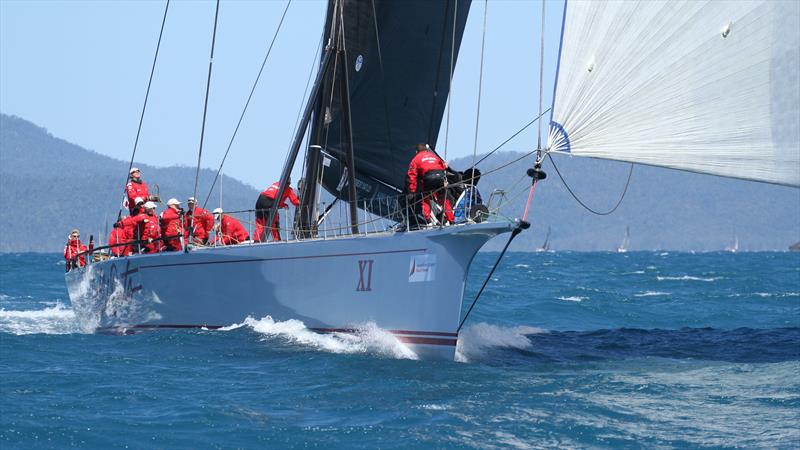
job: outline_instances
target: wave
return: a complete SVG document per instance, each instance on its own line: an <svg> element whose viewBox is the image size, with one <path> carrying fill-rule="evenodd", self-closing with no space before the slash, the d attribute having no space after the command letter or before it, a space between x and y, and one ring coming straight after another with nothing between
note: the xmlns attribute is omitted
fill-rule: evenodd
<svg viewBox="0 0 800 450"><path fill-rule="evenodd" d="M18 335L37 334L66 334L79 333L83 331L76 319L74 310L62 304L58 303L54 306L39 310L10 310L0 309L0 332Z"/></svg>
<svg viewBox="0 0 800 450"><path fill-rule="evenodd" d="M291 343L326 352L348 354L371 354L398 359L417 359L417 355L411 350L396 339L392 333L379 327L373 323L367 323L354 327L353 333L332 333L322 334L307 328L302 321L291 319L284 321L275 321L270 315L258 320L248 316L242 323L220 328L219 331L230 331L246 327L269 338L279 338Z"/></svg>
<svg viewBox="0 0 800 450"><path fill-rule="evenodd" d="M655 278L659 281L695 281L712 282L725 278L723 277L698 277L686 275L681 276L658 276Z"/></svg>
<svg viewBox="0 0 800 450"><path fill-rule="evenodd" d="M640 297L659 296L668 296L672 294L668 292L654 291L645 291L647 292L636 294L634 294L634 297Z"/></svg>
<svg viewBox="0 0 800 450"><path fill-rule="evenodd" d="M547 333L547 331L540 328L526 326L506 327L481 322L475 325L464 328L459 335L456 352L456 361L463 362L468 362L486 357L492 348L503 348L521 350L530 350L532 343L527 335Z"/></svg>
<svg viewBox="0 0 800 450"><path fill-rule="evenodd" d="M560 296L556 298L563 301L580 302L590 299L588 298L590 297L582 296Z"/></svg>

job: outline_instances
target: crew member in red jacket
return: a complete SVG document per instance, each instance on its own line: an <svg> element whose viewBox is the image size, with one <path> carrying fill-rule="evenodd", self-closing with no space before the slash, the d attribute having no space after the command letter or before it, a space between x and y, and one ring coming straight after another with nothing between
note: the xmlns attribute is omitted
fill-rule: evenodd
<svg viewBox="0 0 800 450"><path fill-rule="evenodd" d="M431 213L430 199L435 200L444 210L446 220L452 224L455 220L452 207L446 193L446 176L447 164L439 156L432 152L427 144L417 144L415 157L411 161L407 174L408 191L411 195L422 194L422 209L424 218L430 223Z"/></svg>
<svg viewBox="0 0 800 450"><path fill-rule="evenodd" d="M68 237L68 241L64 249L64 256L66 263L66 270L67 272L74 268L83 267L86 265L85 255L77 255L88 250L87 247L81 243L79 229L72 229Z"/></svg>
<svg viewBox="0 0 800 450"><path fill-rule="evenodd" d="M259 242L266 241L266 237L264 234L267 222L269 219L270 210L273 206L280 187L280 181L274 183L260 194L255 207L256 211L256 228L254 241ZM298 198L291 186L291 178L288 178L285 189L277 208L289 208L286 202L287 198L296 208L300 203ZM272 236L274 241L280 241L279 213L276 211L271 229Z"/></svg>
<svg viewBox="0 0 800 450"><path fill-rule="evenodd" d="M181 202L174 198L172 198L167 201L168 208L161 213L160 220L160 229L161 235L165 238L164 243L164 251L180 251L184 248L182 246L183 236L185 235L182 221L183 211L180 206ZM170 237L173 239L165 239Z"/></svg>
<svg viewBox="0 0 800 450"><path fill-rule="evenodd" d="M216 223L215 226L217 229L216 241L218 245L235 245L249 240L249 236L246 230L238 220L233 217L224 214L223 210L220 208L216 208L213 212Z"/></svg>
<svg viewBox="0 0 800 450"><path fill-rule="evenodd" d="M144 248L144 253L159 253L162 249L162 241L157 239L161 238L158 216L155 214L156 204L152 202L146 202L144 208L146 217L140 222L140 238L148 242Z"/></svg>
<svg viewBox="0 0 800 450"><path fill-rule="evenodd" d="M189 197L187 201L188 209L185 216L185 229L188 230L193 225L193 239L195 243L207 245L210 233L213 229L214 221L213 215L198 205L194 197Z"/></svg>
<svg viewBox="0 0 800 450"><path fill-rule="evenodd" d="M113 227L108 239L108 244L110 247L111 252L113 256L120 257L126 256L130 254L130 245L117 245L120 244L127 244L131 239L128 235L126 229L123 224L124 220L125 219L121 218L113 224Z"/></svg>
<svg viewBox="0 0 800 450"><path fill-rule="evenodd" d="M142 204L140 208L136 208L134 212L138 214L122 218L121 223L127 242L137 241L142 239L142 233L143 225L141 225L148 216L143 212L138 212L139 209L143 209L144 205ZM137 243L136 245L132 244L126 247L126 256L134 253L138 253L141 245Z"/></svg>
<svg viewBox="0 0 800 450"><path fill-rule="evenodd" d="M130 214L134 216L134 208L136 204L135 200L138 197L146 201L152 201L156 202L161 201L159 197L154 195L150 195L146 184L141 178L141 173L140 169L136 167L132 167L130 171L130 181L126 184L127 204Z"/></svg>

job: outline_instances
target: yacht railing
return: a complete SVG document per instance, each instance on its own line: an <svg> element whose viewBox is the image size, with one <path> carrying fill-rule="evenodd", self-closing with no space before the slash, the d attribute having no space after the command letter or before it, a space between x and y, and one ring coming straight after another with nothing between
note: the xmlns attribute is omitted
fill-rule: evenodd
<svg viewBox="0 0 800 450"><path fill-rule="evenodd" d="M247 239L233 244L222 245L223 236L219 219L215 218L214 229L209 231L208 241L204 243L197 241L188 243L189 236L179 235L149 240L136 240L93 248L75 255L71 262L72 267L78 267L81 255L90 264L112 258L124 257L144 253L146 245L153 242L165 243L175 240L181 240L181 250L186 251L224 246L259 245L270 243L336 239L385 233L423 230L451 225L444 225L444 208L433 198L436 191L423 194L389 196L359 200L359 219L356 224L358 232L354 234L350 216L350 204L345 201L334 200L332 204L321 203L316 207L293 208L293 214L289 214L287 209L278 210L280 242L273 239L271 227L265 227L262 238L255 236L257 211L253 209L230 211L222 213L239 221L248 233ZM458 211L455 198L448 193L448 197L457 219L453 226L460 226L480 222L509 221L498 212L503 203L495 205L492 210L483 205L465 205L463 211ZM315 222L304 228L297 226L300 221L294 219L302 214L303 218L316 217ZM425 220L421 209L424 201L428 201L431 209L430 221ZM132 249L131 253L121 256L114 255L113 249L128 246ZM162 252L176 252L165 247ZM451 191L454 185L449 185Z"/></svg>

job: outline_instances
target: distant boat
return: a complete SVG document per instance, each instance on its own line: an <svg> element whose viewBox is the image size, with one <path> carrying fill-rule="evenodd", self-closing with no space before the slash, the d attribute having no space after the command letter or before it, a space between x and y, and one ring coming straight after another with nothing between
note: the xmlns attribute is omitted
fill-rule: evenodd
<svg viewBox="0 0 800 450"><path fill-rule="evenodd" d="M794 244L790 246L789 245L789 250L792 251L800 251L800 241L799 241Z"/></svg>
<svg viewBox="0 0 800 450"><path fill-rule="evenodd" d="M546 233L546 238L542 246L536 249L537 252L546 252L550 251L550 246L549 242L551 231L551 229L548 225L547 235Z"/></svg>
<svg viewBox="0 0 800 450"><path fill-rule="evenodd" d="M626 253L629 245L630 239L630 235L629 226L626 226L626 233L624 238L617 250L618 253Z"/></svg>
<svg viewBox="0 0 800 450"><path fill-rule="evenodd" d="M725 250L732 253L737 253L739 249L739 245L738 236L734 235L734 241L733 245L726 248Z"/></svg>

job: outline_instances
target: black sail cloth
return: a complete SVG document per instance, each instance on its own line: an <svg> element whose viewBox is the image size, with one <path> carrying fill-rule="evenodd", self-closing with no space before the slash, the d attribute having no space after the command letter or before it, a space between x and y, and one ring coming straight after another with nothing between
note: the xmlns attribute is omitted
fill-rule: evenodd
<svg viewBox="0 0 800 450"><path fill-rule="evenodd" d="M350 138L345 135L347 118L342 104L345 74L349 78L350 108L352 122L352 137L358 206L385 217L394 217L391 211L397 208L396 198L404 191L407 168L415 153L415 144L421 142L434 144L437 139L450 87L451 49L455 49L452 63L454 67L471 0L344 0L343 21L345 52L340 54L331 75L330 90L317 112L310 142L320 145L324 154L318 162L322 167L321 181L324 188L340 199L349 200L346 158L349 152ZM329 7L327 30L329 30L334 13L333 1Z"/></svg>

